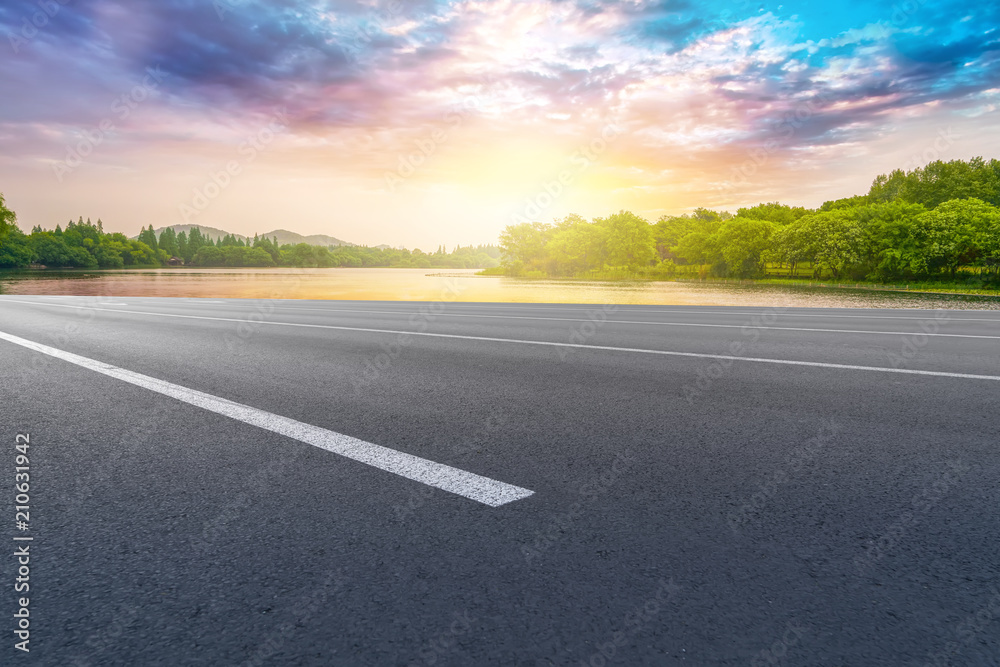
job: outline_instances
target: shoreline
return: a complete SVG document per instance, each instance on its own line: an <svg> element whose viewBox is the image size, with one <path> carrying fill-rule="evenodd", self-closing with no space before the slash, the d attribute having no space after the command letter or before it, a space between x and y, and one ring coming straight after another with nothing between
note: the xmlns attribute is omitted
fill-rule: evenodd
<svg viewBox="0 0 1000 667"><path fill-rule="evenodd" d="M1000 289L981 289L974 291L963 285L955 285L951 290L947 284L939 286L923 285L918 283L915 287L867 282L837 282L774 278L757 279L654 277L634 275L616 277L602 276L589 277L573 276L512 276L497 272L497 268L489 269L442 267L302 267L288 266L256 267L145 266L116 269L53 268L0 269L0 279L7 277L14 279L54 279L71 275L104 275L170 272L193 274L201 273L210 274L315 270L331 271L344 270L389 270L434 271L425 275L432 276L448 273L469 272L462 275L470 277L504 278L531 283L554 282L571 284L576 283L626 284L633 283L673 283L708 286L769 287L781 287L799 289L814 289L826 291L847 290L981 298L1000 297Z"/></svg>
<svg viewBox="0 0 1000 667"><path fill-rule="evenodd" d="M736 279L718 278L710 279L688 278L669 278L634 276L615 278L608 277L524 276L511 276L504 274L479 271L475 275L480 277L507 278L532 282L555 281L559 282L642 283L662 283L666 282L688 284L730 286L766 286L796 288L811 288L827 290L849 289L862 291L889 292L907 294L928 294L948 296L1000 297L1000 289L991 289L983 288L976 291L958 291L969 287L956 285L954 291L944 284L938 289L929 286L903 287L897 284L884 285L879 283L852 281L843 283L797 279L766 278L762 279Z"/></svg>
<svg viewBox="0 0 1000 667"><path fill-rule="evenodd" d="M475 267L466 268L452 267L420 267L386 266L354 267L345 266L325 267L271 266L258 267L244 266L143 266L141 267L126 267L118 269L98 269L73 267L39 268L0 268L0 277L7 275L17 275L72 274L89 274L93 273L110 274L167 271L193 271L216 270L242 271L251 270L257 271L290 270L349 270L370 269L415 270L480 271L484 269Z"/></svg>

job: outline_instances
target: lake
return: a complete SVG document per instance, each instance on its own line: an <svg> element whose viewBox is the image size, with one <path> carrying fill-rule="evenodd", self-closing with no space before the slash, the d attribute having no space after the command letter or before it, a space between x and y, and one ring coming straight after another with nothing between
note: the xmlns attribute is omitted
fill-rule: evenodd
<svg viewBox="0 0 1000 667"><path fill-rule="evenodd" d="M292 269L225 269L178 268L130 271L37 271L0 273L0 295L56 295L274 299L329 299L352 300L643 304L660 305L759 306L878 308L923 308L1000 309L999 297L926 294L894 291L767 285L676 282L629 282L537 280L476 276L474 270L416 269Z"/></svg>

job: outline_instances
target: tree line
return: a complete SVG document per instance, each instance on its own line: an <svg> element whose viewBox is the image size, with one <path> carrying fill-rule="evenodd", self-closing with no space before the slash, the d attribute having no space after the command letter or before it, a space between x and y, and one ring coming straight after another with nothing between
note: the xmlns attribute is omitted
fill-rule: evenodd
<svg viewBox="0 0 1000 667"><path fill-rule="evenodd" d="M425 253L420 250L342 246L325 247L306 244L278 244L277 239L257 236L245 240L230 234L215 241L195 227L187 233L166 228L158 235L151 225L143 229L136 240L119 233L105 233L100 219L95 223L81 219L48 232L37 226L27 235L16 225L16 215L6 207L0 194L0 268L27 268L36 264L51 268L115 269L169 266L173 264L201 267L270 267L281 266L309 268L362 267L423 268L489 268L499 265L500 250L496 245L460 246L449 252L442 246L433 253Z"/></svg>
<svg viewBox="0 0 1000 667"><path fill-rule="evenodd" d="M773 202L738 209L736 213L700 208L686 215L663 216L654 224L628 211L588 221L574 214L552 224L524 223L506 227L500 236L501 264L507 275L587 277L618 270L651 277L669 277L681 274L758 279L768 275L879 281L922 279L954 280L973 276L987 283L1000 283L1000 161L975 158L969 160L937 161L908 172L898 170L876 177L867 194L827 202L815 210Z"/></svg>
<svg viewBox="0 0 1000 667"><path fill-rule="evenodd" d="M25 234L17 227L13 213L9 212L10 223L0 232L0 268L24 268L34 265L64 268L98 268L153 267L160 266L162 257L146 244L128 238L122 233L105 233L100 219L96 224L86 221L70 222L64 231L58 224L54 231L46 231L37 225L29 234Z"/></svg>

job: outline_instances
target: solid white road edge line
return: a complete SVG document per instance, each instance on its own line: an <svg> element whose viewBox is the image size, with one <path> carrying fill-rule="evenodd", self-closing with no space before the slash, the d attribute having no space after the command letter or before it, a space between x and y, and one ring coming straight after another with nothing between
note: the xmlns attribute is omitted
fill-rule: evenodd
<svg viewBox="0 0 1000 667"><path fill-rule="evenodd" d="M758 358L727 355L659 350L541 341L422 332L351 327L329 325L277 322L262 320L254 324L263 325L350 331L385 334L416 336L543 346L647 354L682 357L727 360L849 370L858 370L891 373L981 380L1000 381L1000 376L985 375L854 365L767 358ZM134 315L144 315L188 319L245 323L245 319L212 317L97 308L90 309ZM53 307L86 308L82 306L63 306L59 304L38 304Z"/></svg>
<svg viewBox="0 0 1000 667"><path fill-rule="evenodd" d="M274 433L300 441L379 469L495 507L534 495L532 491L408 454L309 424L124 369L31 341L0 331L1 339L189 404Z"/></svg>

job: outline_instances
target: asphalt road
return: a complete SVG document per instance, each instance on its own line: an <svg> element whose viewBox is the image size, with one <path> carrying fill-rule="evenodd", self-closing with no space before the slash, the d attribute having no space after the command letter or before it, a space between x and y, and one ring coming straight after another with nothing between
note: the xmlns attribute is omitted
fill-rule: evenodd
<svg viewBox="0 0 1000 667"><path fill-rule="evenodd" d="M59 665L466 665L856 665L1000 665L1000 312L719 308L36 297L0 297L0 380L4 538L31 535L30 655L14 649L16 559L4 557L0 663ZM434 465L526 492L494 506L474 498L414 478ZM14 528L15 435L30 432L31 524L27 533ZM326 441L399 454L406 464L394 472L324 449Z"/></svg>

